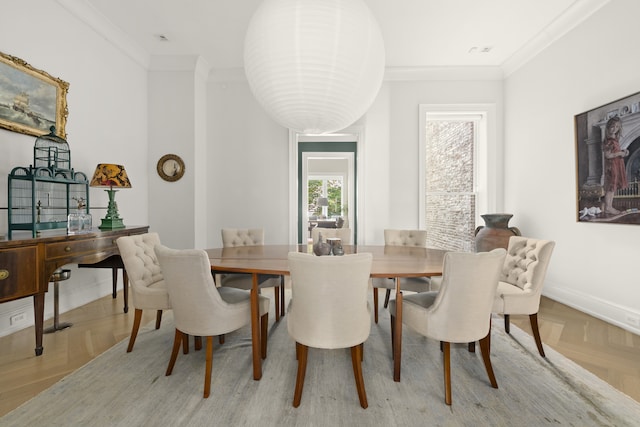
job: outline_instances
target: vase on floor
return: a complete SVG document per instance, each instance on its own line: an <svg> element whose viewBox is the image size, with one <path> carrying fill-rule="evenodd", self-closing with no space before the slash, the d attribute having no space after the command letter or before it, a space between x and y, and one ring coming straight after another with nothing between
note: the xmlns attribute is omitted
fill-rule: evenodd
<svg viewBox="0 0 640 427"><path fill-rule="evenodd" d="M475 231L475 242L476 252L487 252L497 248L507 248L510 236L520 236L522 232L516 227L509 227L509 222L513 215L504 213L498 213L496 214L486 214L481 216L485 222L486 226L478 226Z"/></svg>

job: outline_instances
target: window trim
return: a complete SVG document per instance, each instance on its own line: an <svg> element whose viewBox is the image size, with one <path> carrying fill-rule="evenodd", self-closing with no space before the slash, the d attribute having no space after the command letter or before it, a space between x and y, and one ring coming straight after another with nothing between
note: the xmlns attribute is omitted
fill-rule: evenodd
<svg viewBox="0 0 640 427"><path fill-rule="evenodd" d="M442 120L479 119L476 133L476 142L474 150L474 191L477 195L476 202L476 224L480 223L480 214L497 212L498 207L502 208L503 194L503 188L499 185L503 180L503 168L502 164L503 152L497 130L496 108L495 104L419 104L419 152L418 161L419 176L418 195L419 199L418 214L420 229L426 229L426 220L425 215L426 205L425 186L426 126L427 120Z"/></svg>

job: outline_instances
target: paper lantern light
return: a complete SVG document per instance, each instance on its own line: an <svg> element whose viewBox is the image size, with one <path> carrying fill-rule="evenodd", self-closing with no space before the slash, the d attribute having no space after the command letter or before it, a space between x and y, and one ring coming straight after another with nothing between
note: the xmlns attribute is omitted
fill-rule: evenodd
<svg viewBox="0 0 640 427"><path fill-rule="evenodd" d="M258 8L251 19L246 35L244 49L244 65L247 78L252 91L258 101L273 119L285 127L306 133L327 133L342 129L352 124L366 112L380 89L384 72L385 58L383 39L374 16L362 0L265 0Z"/></svg>

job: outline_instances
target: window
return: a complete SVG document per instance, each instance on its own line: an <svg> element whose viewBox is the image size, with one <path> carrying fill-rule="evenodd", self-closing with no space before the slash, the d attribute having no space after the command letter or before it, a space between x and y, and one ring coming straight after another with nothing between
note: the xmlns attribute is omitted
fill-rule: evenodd
<svg viewBox="0 0 640 427"><path fill-rule="evenodd" d="M475 247L475 230L480 213L485 214L489 208L488 186L487 125L487 111L444 111L448 106L424 108L421 105L420 189L421 195L420 210L420 227L427 230L427 246L450 250L473 251Z"/></svg>
<svg viewBox="0 0 640 427"><path fill-rule="evenodd" d="M324 216L328 218L343 216L343 208L342 210L344 196L343 185L343 177L339 176L331 177L323 177L309 176L308 185L308 208L309 216ZM327 198L328 206L322 206L318 204L318 198Z"/></svg>

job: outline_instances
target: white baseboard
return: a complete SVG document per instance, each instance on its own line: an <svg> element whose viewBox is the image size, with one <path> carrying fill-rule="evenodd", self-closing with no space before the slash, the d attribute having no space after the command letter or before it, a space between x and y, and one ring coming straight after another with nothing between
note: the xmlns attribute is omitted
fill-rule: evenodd
<svg viewBox="0 0 640 427"><path fill-rule="evenodd" d="M572 289L555 287L547 283L543 291L544 296L559 302L619 327L635 334L640 335L640 325L637 324L640 318L640 311L632 308L619 305Z"/></svg>
<svg viewBox="0 0 640 427"><path fill-rule="evenodd" d="M112 293L111 271L107 269L78 269L73 266L71 279L67 282L60 282L59 289L59 310L61 314ZM5 336L32 326L35 324L33 297L26 297L21 299L0 304L0 337ZM53 301L53 285L49 283L49 291L45 295L44 321L52 319L54 314ZM16 315L24 315L25 319L11 326L11 318ZM118 281L118 289L122 289L122 280L120 275Z"/></svg>

